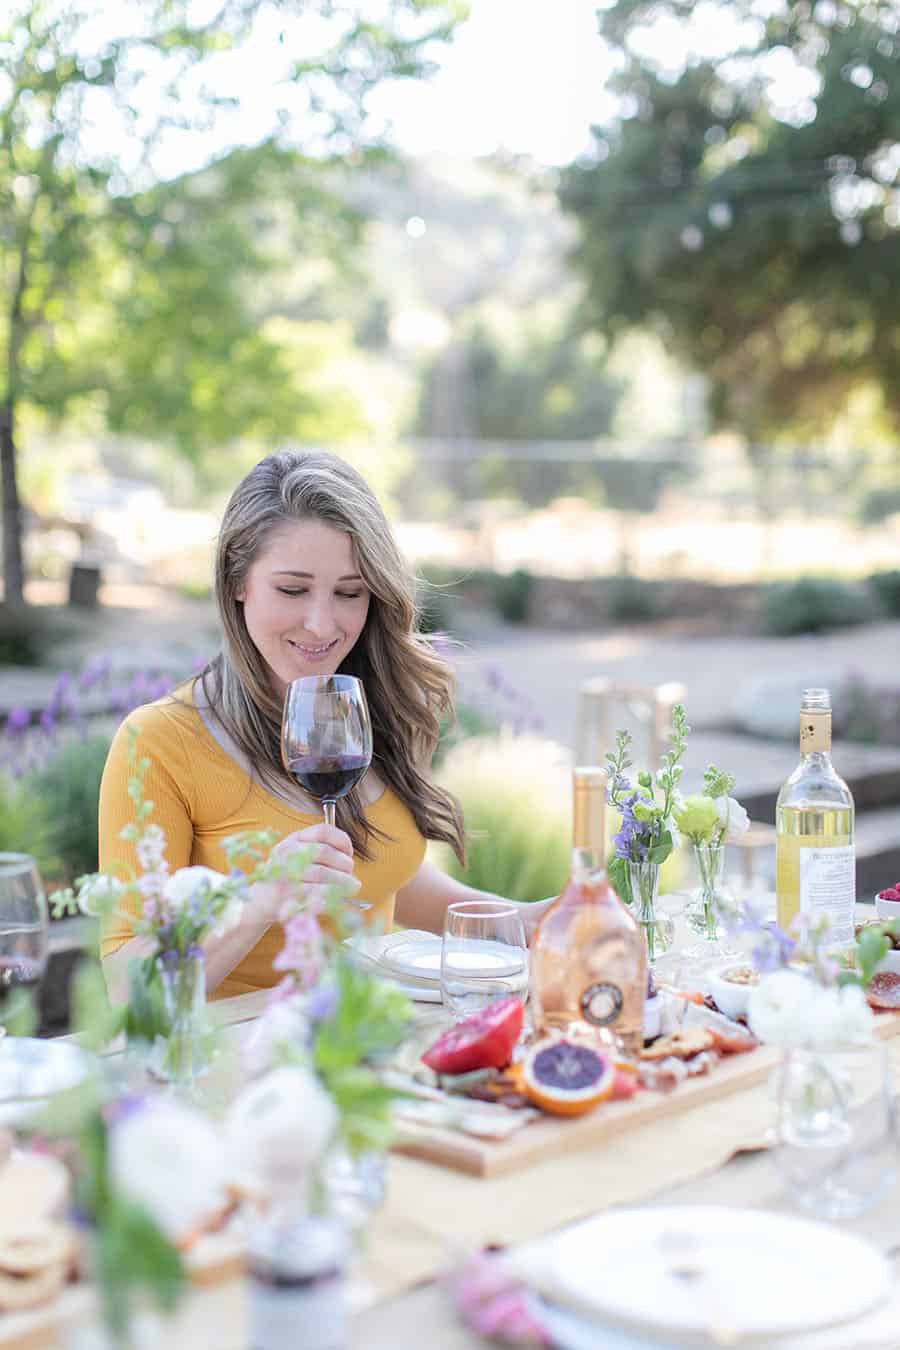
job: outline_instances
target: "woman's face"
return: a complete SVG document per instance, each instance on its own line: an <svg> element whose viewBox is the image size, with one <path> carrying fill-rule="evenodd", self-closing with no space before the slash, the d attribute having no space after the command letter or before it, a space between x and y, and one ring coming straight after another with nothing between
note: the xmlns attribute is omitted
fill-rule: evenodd
<svg viewBox="0 0 900 1350"><path fill-rule="evenodd" d="M252 564L237 598L243 602L245 622L250 638L267 664L277 691L282 694L291 681L302 676L334 673L358 640L367 618L370 594L357 570L349 534L315 520L297 520L277 528Z"/></svg>

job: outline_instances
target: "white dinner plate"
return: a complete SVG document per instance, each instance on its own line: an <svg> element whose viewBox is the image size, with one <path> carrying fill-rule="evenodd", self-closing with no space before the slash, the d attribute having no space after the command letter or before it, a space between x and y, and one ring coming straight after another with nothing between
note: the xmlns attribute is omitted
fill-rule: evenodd
<svg viewBox="0 0 900 1350"><path fill-rule="evenodd" d="M878 1250L867 1241L824 1223L765 1211L706 1206L682 1206L611 1211L509 1254L512 1266L529 1285L559 1305L580 1310L602 1323L638 1331L676 1345L710 1346L727 1342L748 1346L769 1346L774 1338L836 1326L863 1316L889 1295L892 1285L891 1267Z"/></svg>
<svg viewBox="0 0 900 1350"><path fill-rule="evenodd" d="M465 938L452 941L448 953L454 974L458 976L471 975L497 978L521 975L525 958L524 949L488 939ZM379 964L391 972L402 976L431 979L438 983L440 978L442 955L442 938L435 937L394 944L382 953Z"/></svg>
<svg viewBox="0 0 900 1350"><path fill-rule="evenodd" d="M36 1109L42 1109L50 1095L74 1086L86 1076L90 1062L88 1055L75 1044L65 1041L13 1036L7 1036L0 1041L0 1121L14 1124Z"/></svg>

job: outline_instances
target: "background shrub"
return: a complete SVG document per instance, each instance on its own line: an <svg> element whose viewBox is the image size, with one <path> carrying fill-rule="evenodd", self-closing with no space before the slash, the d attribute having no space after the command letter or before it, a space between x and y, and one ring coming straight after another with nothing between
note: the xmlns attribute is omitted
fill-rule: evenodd
<svg viewBox="0 0 900 1350"><path fill-rule="evenodd" d="M658 616L660 609L657 586L653 583L627 574L621 574L611 579L608 588L608 612L610 620L622 622L637 622L648 621Z"/></svg>
<svg viewBox="0 0 900 1350"><path fill-rule="evenodd" d="M533 581L532 573L519 567L509 574L493 573L492 586L492 603L498 614L508 623L525 623L528 617Z"/></svg>
<svg viewBox="0 0 900 1350"><path fill-rule="evenodd" d="M437 863L466 884L519 901L532 901L559 893L569 873L571 838L571 759L568 751L553 742L534 736L501 735L468 739L453 747L446 755L437 774L440 782L458 797L465 815L467 864L463 870L447 846L431 845Z"/></svg>
<svg viewBox="0 0 900 1350"><path fill-rule="evenodd" d="M0 772L0 852L25 852L33 856L44 879L52 879L59 872L59 859L54 857L49 819L45 803L26 780L17 779L7 772Z"/></svg>
<svg viewBox="0 0 900 1350"><path fill-rule="evenodd" d="M100 782L110 743L110 735L96 732L84 737L68 739L58 748L45 768L26 781L27 786L42 803L48 822L51 851L57 861L61 879L68 883L84 873L96 871L98 864L98 802Z"/></svg>
<svg viewBox="0 0 900 1350"><path fill-rule="evenodd" d="M53 645L70 631L71 625L46 608L34 606L19 607L0 604L0 665L37 666L44 664Z"/></svg>
<svg viewBox="0 0 900 1350"><path fill-rule="evenodd" d="M890 570L871 574L867 580L867 584L880 610L885 617L894 618L900 618L900 570Z"/></svg>
<svg viewBox="0 0 900 1350"><path fill-rule="evenodd" d="M765 630L775 636L784 636L864 623L872 619L875 613L874 605L868 590L832 578L808 576L789 583L776 584L765 590L763 604L763 619Z"/></svg>

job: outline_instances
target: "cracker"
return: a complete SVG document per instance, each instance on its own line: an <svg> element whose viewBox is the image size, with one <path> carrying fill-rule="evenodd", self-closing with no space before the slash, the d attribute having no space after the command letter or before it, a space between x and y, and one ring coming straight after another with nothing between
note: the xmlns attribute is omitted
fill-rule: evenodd
<svg viewBox="0 0 900 1350"><path fill-rule="evenodd" d="M644 1048L641 1053L641 1059L653 1061L673 1057L680 1059L687 1059L711 1048L714 1042L712 1032L701 1026L692 1026L677 1030L671 1034L657 1038L650 1046Z"/></svg>

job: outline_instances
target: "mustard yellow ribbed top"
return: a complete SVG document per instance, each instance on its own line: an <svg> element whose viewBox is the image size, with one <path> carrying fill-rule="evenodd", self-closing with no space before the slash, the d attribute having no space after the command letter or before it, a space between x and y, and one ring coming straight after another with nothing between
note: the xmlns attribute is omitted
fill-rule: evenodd
<svg viewBox="0 0 900 1350"><path fill-rule="evenodd" d="M222 871L228 870L222 840L241 831L273 829L283 836L321 820L321 816L296 810L257 782L214 737L194 703L190 685L132 712L114 736L102 778L99 807L99 866L105 872L118 862L139 871L134 844L121 838L121 829L134 820L134 804L128 794L128 724L138 728L137 754L150 760L144 781L145 798L155 803L150 819L164 830L169 871L197 863ZM360 897L371 903L365 919L387 930L392 926L396 892L416 873L425 855L425 842L407 808L390 788L366 808L367 819L387 837L372 836L370 860L357 858L354 871L361 883ZM212 994L217 998L271 986L281 977L271 966L284 941L283 929L274 924ZM111 919L102 935L101 956L117 951L134 933L127 914ZM137 900L131 902L130 913L137 915Z"/></svg>

